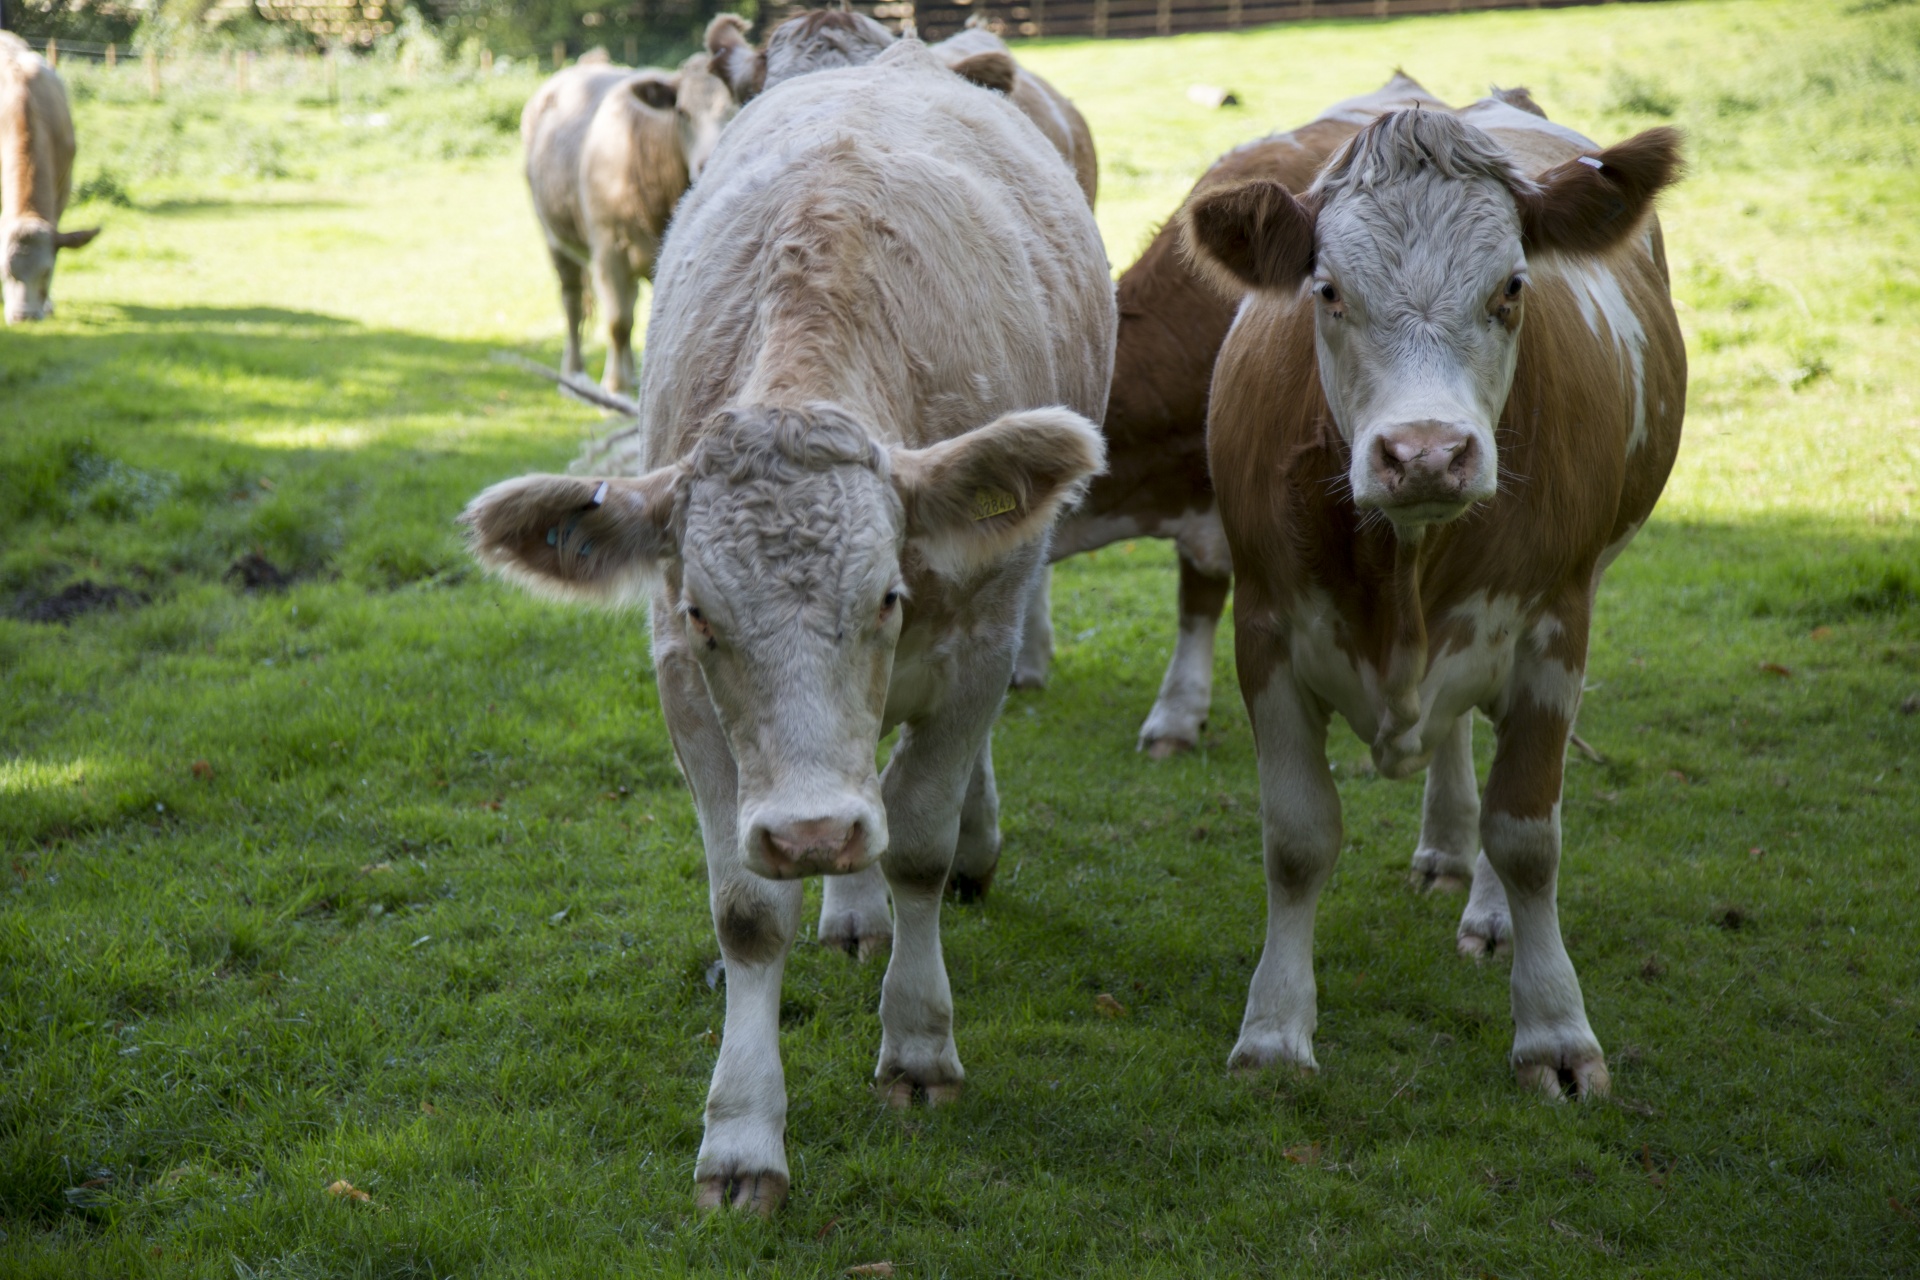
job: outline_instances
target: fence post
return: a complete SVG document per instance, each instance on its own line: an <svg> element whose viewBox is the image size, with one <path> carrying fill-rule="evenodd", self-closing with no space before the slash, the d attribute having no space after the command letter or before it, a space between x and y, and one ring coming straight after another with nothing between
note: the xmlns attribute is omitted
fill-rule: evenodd
<svg viewBox="0 0 1920 1280"><path fill-rule="evenodd" d="M493 71L493 53L489 47L483 47L480 52L480 69L483 75L491 75Z"/></svg>
<svg viewBox="0 0 1920 1280"><path fill-rule="evenodd" d="M636 66L638 61L638 37L630 32L625 38L625 61L628 66Z"/></svg>
<svg viewBox="0 0 1920 1280"><path fill-rule="evenodd" d="M557 71L565 65L566 51L564 41L554 41L552 48L552 61L553 69Z"/></svg>
<svg viewBox="0 0 1920 1280"><path fill-rule="evenodd" d="M112 68L116 66L117 58L116 44L109 41L105 51L105 64L108 68Z"/></svg>
<svg viewBox="0 0 1920 1280"><path fill-rule="evenodd" d="M58 44L56 39L50 37L46 43L44 58L49 66L58 68Z"/></svg>
<svg viewBox="0 0 1920 1280"><path fill-rule="evenodd" d="M1171 26L1171 0L1159 0L1156 17L1156 33L1160 36L1166 36L1170 34Z"/></svg>
<svg viewBox="0 0 1920 1280"><path fill-rule="evenodd" d="M1238 29L1242 23L1242 7L1241 0L1229 0L1227 11L1227 20L1230 29Z"/></svg>
<svg viewBox="0 0 1920 1280"><path fill-rule="evenodd" d="M158 57L156 51L150 48L143 53L146 66L150 100L158 101L161 96L161 75Z"/></svg>
<svg viewBox="0 0 1920 1280"><path fill-rule="evenodd" d="M1094 0L1093 17L1093 34L1096 39L1105 39L1108 34L1108 0Z"/></svg>
<svg viewBox="0 0 1920 1280"><path fill-rule="evenodd" d="M253 56L252 51L244 51L239 54L237 69L237 81L238 91L241 96L247 96L250 92L250 75Z"/></svg>

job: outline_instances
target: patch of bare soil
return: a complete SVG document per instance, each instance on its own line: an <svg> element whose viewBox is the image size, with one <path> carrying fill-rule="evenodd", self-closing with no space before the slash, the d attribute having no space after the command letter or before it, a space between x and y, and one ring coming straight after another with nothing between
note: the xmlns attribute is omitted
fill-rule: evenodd
<svg viewBox="0 0 1920 1280"><path fill-rule="evenodd" d="M38 596L28 593L17 598L13 611L16 617L31 622L67 624L75 618L101 609L137 606L145 602L144 597L126 587L83 580L72 584L52 595Z"/></svg>
<svg viewBox="0 0 1920 1280"><path fill-rule="evenodd" d="M234 561L223 575L223 581L236 582L247 592L275 592L283 590L294 581L294 575L281 569L265 557L255 552L250 552Z"/></svg>

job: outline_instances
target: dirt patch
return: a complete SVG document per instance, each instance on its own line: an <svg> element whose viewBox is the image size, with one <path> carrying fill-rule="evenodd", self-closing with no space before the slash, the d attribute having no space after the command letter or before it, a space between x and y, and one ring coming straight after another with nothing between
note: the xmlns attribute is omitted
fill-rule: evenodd
<svg viewBox="0 0 1920 1280"><path fill-rule="evenodd" d="M144 597L124 587L81 580L50 596L35 596L29 593L16 599L13 611L16 616L29 622L65 624L82 615L108 608L134 607L146 602Z"/></svg>
<svg viewBox="0 0 1920 1280"><path fill-rule="evenodd" d="M259 553L248 553L233 562L223 575L223 581L238 583L242 590L249 592L280 592L293 582L295 576L279 568Z"/></svg>

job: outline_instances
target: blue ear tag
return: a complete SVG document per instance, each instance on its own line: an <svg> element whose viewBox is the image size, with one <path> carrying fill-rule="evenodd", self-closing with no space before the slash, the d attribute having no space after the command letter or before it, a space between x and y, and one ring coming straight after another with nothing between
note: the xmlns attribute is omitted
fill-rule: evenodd
<svg viewBox="0 0 1920 1280"><path fill-rule="evenodd" d="M577 553L579 557L584 558L590 554L593 544L591 539L587 539L582 542L578 548Z"/></svg>
<svg viewBox="0 0 1920 1280"><path fill-rule="evenodd" d="M559 531L557 527L550 527L546 534L546 544L557 548L559 540Z"/></svg>

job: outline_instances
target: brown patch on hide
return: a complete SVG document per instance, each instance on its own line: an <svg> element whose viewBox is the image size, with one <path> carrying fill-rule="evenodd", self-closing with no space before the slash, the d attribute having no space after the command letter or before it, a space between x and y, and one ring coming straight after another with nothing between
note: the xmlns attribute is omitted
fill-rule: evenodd
<svg viewBox="0 0 1920 1280"><path fill-rule="evenodd" d="M1242 288L1285 290L1293 288L1313 270L1315 210L1311 203L1298 199L1282 184L1265 178L1196 194L1179 215L1184 242L1198 272L1230 296Z"/></svg>
<svg viewBox="0 0 1920 1280"><path fill-rule="evenodd" d="M765 900L760 886L745 878L724 880L716 890L712 913L717 936L726 955L750 964L765 964L777 959L789 941L783 934L778 908Z"/></svg>

